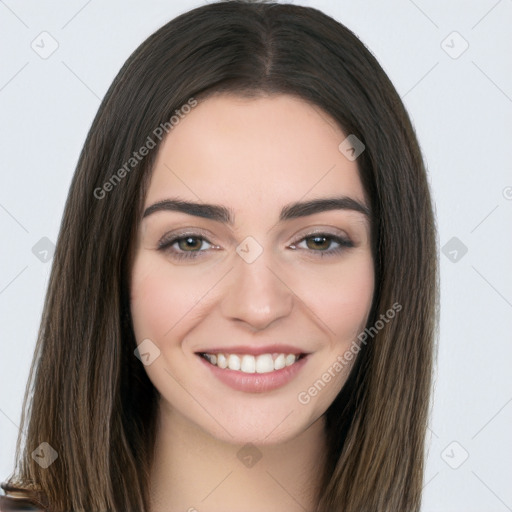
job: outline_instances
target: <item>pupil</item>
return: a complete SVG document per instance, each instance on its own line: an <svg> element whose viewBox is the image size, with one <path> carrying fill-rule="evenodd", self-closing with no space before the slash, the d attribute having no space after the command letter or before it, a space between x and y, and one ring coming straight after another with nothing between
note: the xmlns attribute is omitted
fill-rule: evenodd
<svg viewBox="0 0 512 512"><path fill-rule="evenodd" d="M183 245L181 248L196 249L198 249L198 239L194 237L189 237L182 239Z"/></svg>
<svg viewBox="0 0 512 512"><path fill-rule="evenodd" d="M325 246L329 244L328 241L327 237L319 236L315 236L317 237L313 237L309 240L312 240L312 244L317 247L312 247L315 248L326 248Z"/></svg>

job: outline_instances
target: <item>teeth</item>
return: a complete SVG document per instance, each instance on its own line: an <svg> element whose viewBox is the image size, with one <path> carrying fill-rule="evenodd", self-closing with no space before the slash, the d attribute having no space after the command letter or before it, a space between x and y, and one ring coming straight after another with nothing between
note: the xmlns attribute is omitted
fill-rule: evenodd
<svg viewBox="0 0 512 512"><path fill-rule="evenodd" d="M271 354L264 354L256 357L256 373L266 373L274 371L274 362Z"/></svg>
<svg viewBox="0 0 512 512"><path fill-rule="evenodd" d="M202 353L203 357L213 365L217 366L222 369L227 369L241 371L245 373L267 373L284 368L293 364L298 360L299 356L294 354L264 354L257 356L250 355L224 354L214 354Z"/></svg>
<svg viewBox="0 0 512 512"><path fill-rule="evenodd" d="M277 358L274 361L274 366L275 370L281 369L285 367L286 365L286 358L284 354L279 354Z"/></svg>
<svg viewBox="0 0 512 512"><path fill-rule="evenodd" d="M291 354L287 355L286 354L285 361L286 366L289 366L295 363L296 359L295 355Z"/></svg>
<svg viewBox="0 0 512 512"><path fill-rule="evenodd" d="M240 370L241 366L241 361L239 356L232 354L230 354L228 358L228 368L232 370Z"/></svg>
<svg viewBox="0 0 512 512"><path fill-rule="evenodd" d="M250 355L245 355L242 357L241 366L240 370L246 373L254 373L256 370L256 359L254 356Z"/></svg>
<svg viewBox="0 0 512 512"><path fill-rule="evenodd" d="M218 367L223 369L227 368L228 364L227 359L223 354L218 354L217 357L217 365ZM212 360L209 361L213 364L214 364Z"/></svg>

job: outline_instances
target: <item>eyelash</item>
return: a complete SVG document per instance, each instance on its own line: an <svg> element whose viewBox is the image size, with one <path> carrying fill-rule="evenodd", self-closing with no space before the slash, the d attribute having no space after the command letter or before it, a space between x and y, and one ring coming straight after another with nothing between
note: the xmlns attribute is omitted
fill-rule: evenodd
<svg viewBox="0 0 512 512"><path fill-rule="evenodd" d="M172 245L180 241L190 238L201 240L212 245L203 235L196 233L183 233L168 240L164 237L158 242L158 251L165 251L172 254L172 257L180 260L189 259L196 259L200 253L205 252L204 250L182 251L171 250ZM293 243L292 246L296 246L300 243L309 239L320 238L326 238L340 245L334 249L329 249L324 251L311 249L310 251L317 254L320 258L334 256L342 252L348 248L354 247L353 242L347 238L343 238L329 233L315 232L301 238L297 243Z"/></svg>

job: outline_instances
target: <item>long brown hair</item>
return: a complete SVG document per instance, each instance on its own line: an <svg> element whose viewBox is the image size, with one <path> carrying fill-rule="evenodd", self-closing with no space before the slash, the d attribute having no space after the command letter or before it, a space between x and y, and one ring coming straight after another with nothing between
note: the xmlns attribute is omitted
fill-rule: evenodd
<svg viewBox="0 0 512 512"><path fill-rule="evenodd" d="M318 503L317 512L376 512L419 511L437 315L438 276L435 225L426 173L414 130L398 94L377 61L350 30L316 9L291 5L234 0L199 7L172 20L148 38L126 61L104 98L83 147L69 193L61 225L39 335L25 395L21 429L16 449L17 464L9 483L39 490L51 511L147 511L149 506L149 475L155 431L157 393L133 351L136 347L129 311L129 284L132 245L141 215L144 197L160 141L154 132L193 98L200 100L219 90L241 95L292 94L320 107L336 120L345 134L353 134L366 145L357 162L372 213L372 249L375 263L376 291L367 327L371 327L395 302L403 306L397 319L386 323L361 349L347 383L326 413L329 453ZM59 453L56 461L45 469L35 462L30 453L46 441ZM158 146L134 165L126 166L135 151L146 144L150 135Z"/></svg>

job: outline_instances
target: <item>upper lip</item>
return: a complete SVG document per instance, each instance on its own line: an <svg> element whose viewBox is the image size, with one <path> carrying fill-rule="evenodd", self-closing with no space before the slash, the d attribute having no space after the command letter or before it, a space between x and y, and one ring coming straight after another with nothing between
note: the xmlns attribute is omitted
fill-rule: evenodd
<svg viewBox="0 0 512 512"><path fill-rule="evenodd" d="M196 353L201 354L205 353L208 354L216 354L220 353L225 354L247 354L255 356L268 353L291 354L299 355L302 354L308 354L305 351L293 346L281 344L280 345L274 344L272 345L261 345L251 346L247 345L243 346L242 345L226 347L216 347L197 351Z"/></svg>

